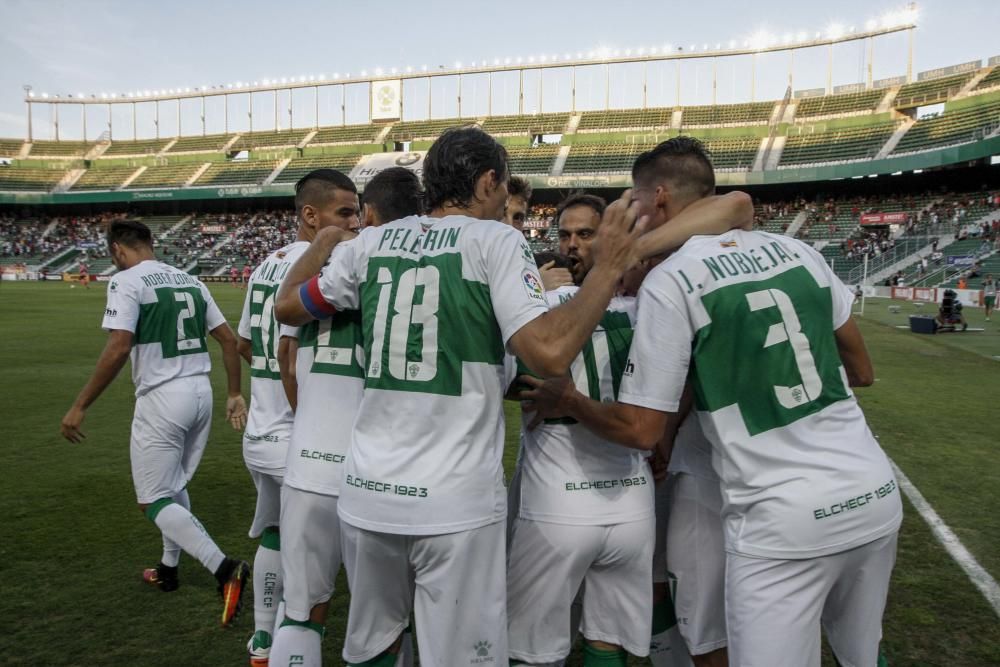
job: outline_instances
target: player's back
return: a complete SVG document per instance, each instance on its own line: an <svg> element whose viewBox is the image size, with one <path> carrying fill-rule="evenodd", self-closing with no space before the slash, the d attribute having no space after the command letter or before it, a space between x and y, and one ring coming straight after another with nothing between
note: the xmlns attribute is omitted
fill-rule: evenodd
<svg viewBox="0 0 1000 667"><path fill-rule="evenodd" d="M207 333L226 322L209 291L198 279L165 263L154 260L146 260L113 276L108 285L108 304L102 326L106 329L127 329L134 332L134 344L131 355L133 379L137 396L173 379L210 373L211 363L207 348Z"/></svg>
<svg viewBox="0 0 1000 667"><path fill-rule="evenodd" d="M900 522L901 508L891 470L847 384L834 333L850 319L853 296L812 248L794 239L761 232L733 231L717 237L695 237L649 276L658 287L674 281L665 291L678 308L687 309L692 345L692 383L700 421L714 448L713 463L724 483L728 548L748 555L785 558L812 557L857 546L894 530Z"/></svg>
<svg viewBox="0 0 1000 667"><path fill-rule="evenodd" d="M249 280L248 290L238 330L239 335L251 342L251 400L244 437L244 457L249 467L260 470L279 470L284 468L288 437L292 426L293 414L282 385L278 357L278 346L280 338L280 325L274 317L274 300L282 280L295 262L308 247L308 241L293 242L273 252L254 270Z"/></svg>
<svg viewBox="0 0 1000 667"><path fill-rule="evenodd" d="M414 534L435 534L470 529L503 519L506 504L501 463L504 427L502 407L504 340L545 309L541 286L530 250L520 234L501 223L458 216L440 218L412 217L364 231L347 252L357 280L367 363L365 392L357 418L339 507L347 522L373 530Z"/></svg>

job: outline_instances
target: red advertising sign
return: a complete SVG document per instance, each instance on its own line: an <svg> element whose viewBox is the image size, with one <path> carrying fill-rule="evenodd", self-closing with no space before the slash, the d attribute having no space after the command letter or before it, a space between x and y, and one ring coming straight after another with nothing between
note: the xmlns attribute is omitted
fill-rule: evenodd
<svg viewBox="0 0 1000 667"><path fill-rule="evenodd" d="M890 213L880 213L862 214L860 217L860 225L867 225L904 224L908 217L908 213L904 212L894 212Z"/></svg>

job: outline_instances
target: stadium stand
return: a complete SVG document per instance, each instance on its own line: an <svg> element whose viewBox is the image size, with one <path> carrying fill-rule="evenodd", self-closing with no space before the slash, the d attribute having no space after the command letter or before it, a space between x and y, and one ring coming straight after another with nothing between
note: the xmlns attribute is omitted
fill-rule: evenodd
<svg viewBox="0 0 1000 667"><path fill-rule="evenodd" d="M620 110L584 112L577 129L581 131L596 131L616 129L666 129L670 126L674 110L673 108L656 108L652 109L624 109Z"/></svg>
<svg viewBox="0 0 1000 667"><path fill-rule="evenodd" d="M201 186L259 184L275 170L278 161L259 160L257 161L213 163L197 180L192 185Z"/></svg>
<svg viewBox="0 0 1000 667"><path fill-rule="evenodd" d="M789 134L779 164L784 165L844 161L874 158L879 151L896 129L896 123L890 122L875 125L849 128L813 134Z"/></svg>
<svg viewBox="0 0 1000 667"><path fill-rule="evenodd" d="M233 146L231 151L250 150L264 148L290 146L297 146L307 135L309 131L300 129L285 131L267 131L248 133L243 133Z"/></svg>
<svg viewBox="0 0 1000 667"><path fill-rule="evenodd" d="M29 155L31 157L81 157L93 147L92 143L62 141L36 141L32 143Z"/></svg>
<svg viewBox="0 0 1000 667"><path fill-rule="evenodd" d="M825 116L868 112L874 110L884 95L886 91L877 90L856 93L806 98L798 100L796 110L796 118Z"/></svg>
<svg viewBox="0 0 1000 667"><path fill-rule="evenodd" d="M1000 86L1000 66L995 66L991 72L978 83L974 89L976 92L997 86Z"/></svg>
<svg viewBox="0 0 1000 667"><path fill-rule="evenodd" d="M974 71L960 74L906 84L902 86L894 101L894 107L903 108L938 103L957 93L975 74Z"/></svg>
<svg viewBox="0 0 1000 667"><path fill-rule="evenodd" d="M7 157L18 157L24 143L22 140L12 139L0 139L0 156Z"/></svg>
<svg viewBox="0 0 1000 667"><path fill-rule="evenodd" d="M904 136L893 152L897 154L980 140L1000 127L1000 98L996 98L991 101L963 106L959 108L947 108L940 114L920 119Z"/></svg>
<svg viewBox="0 0 1000 667"><path fill-rule="evenodd" d="M58 184L67 171L56 169L25 168L9 165L0 165L0 191L48 191Z"/></svg>
<svg viewBox="0 0 1000 667"><path fill-rule="evenodd" d="M394 124L388 136L391 141L407 141L423 139L433 139L440 135L443 131L451 127L475 124L475 120L470 118L449 118L445 119L435 119L423 121L407 121Z"/></svg>
<svg viewBox="0 0 1000 667"><path fill-rule="evenodd" d="M182 187L203 164L198 162L186 162L184 163L148 166L135 180L130 183L128 189L175 187Z"/></svg>
<svg viewBox="0 0 1000 667"><path fill-rule="evenodd" d="M193 152L209 152L221 150L226 143L232 138L233 134L213 134L215 135L191 136L187 136L178 138L177 142L169 149L168 153Z"/></svg>
<svg viewBox="0 0 1000 667"><path fill-rule="evenodd" d="M517 134L562 134L570 118L568 113L550 113L525 116L502 116L490 117L485 120L482 127L486 131L494 135Z"/></svg>
<svg viewBox="0 0 1000 667"><path fill-rule="evenodd" d="M354 153L350 154L327 154L293 159L279 174L274 183L294 183L311 171L320 168L330 168L349 173L360 160L361 154Z"/></svg>
<svg viewBox="0 0 1000 667"><path fill-rule="evenodd" d="M149 140L125 141L115 141L111 143L101 156L105 157L127 155L154 155L158 153L169 143L170 139L151 139Z"/></svg>
<svg viewBox="0 0 1000 667"><path fill-rule="evenodd" d="M681 107L683 112L681 122L683 126L736 125L745 125L764 124L768 122L775 105L774 101L737 104Z"/></svg>
<svg viewBox="0 0 1000 667"><path fill-rule="evenodd" d="M36 220L17 220L13 215L0 216L0 264L26 263L31 264L40 262L44 257L57 249L54 244L42 238L46 225Z"/></svg>
<svg viewBox="0 0 1000 667"><path fill-rule="evenodd" d="M206 224L224 224L228 230L229 243L222 247L199 258L198 263L200 273L215 273L233 266L240 268L245 265L254 267L276 248L287 244L294 240L297 228L296 216L292 210L278 210L218 216L209 216L199 222ZM211 242L206 249L210 249L217 241L216 237L211 237Z"/></svg>
<svg viewBox="0 0 1000 667"><path fill-rule="evenodd" d="M72 185L71 190L112 190L120 187L125 180L135 172L137 168L133 166L124 167L90 168Z"/></svg>
<svg viewBox="0 0 1000 667"><path fill-rule="evenodd" d="M532 147L507 147L509 162L512 173L517 174L549 174L560 149L560 145L552 144L540 144Z"/></svg>
<svg viewBox="0 0 1000 667"><path fill-rule="evenodd" d="M309 144L309 146L323 144L350 144L371 143L378 135L380 128L370 124L350 125L320 128Z"/></svg>
<svg viewBox="0 0 1000 667"><path fill-rule="evenodd" d="M635 144L613 143L601 144L576 144L572 146L562 173L589 173L593 172L622 173L630 172L635 156L644 151L652 148L654 144Z"/></svg>

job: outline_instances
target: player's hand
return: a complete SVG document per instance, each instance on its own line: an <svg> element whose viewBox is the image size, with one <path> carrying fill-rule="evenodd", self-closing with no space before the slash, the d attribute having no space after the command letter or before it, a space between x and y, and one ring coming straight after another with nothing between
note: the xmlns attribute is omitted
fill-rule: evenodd
<svg viewBox="0 0 1000 667"><path fill-rule="evenodd" d="M567 269L555 267L555 261L551 261L538 268L539 272L545 291L551 291L560 287L574 284L573 278L571 272Z"/></svg>
<svg viewBox="0 0 1000 667"><path fill-rule="evenodd" d="M650 466L654 481L654 483L658 484L667 478L668 472L668 463L664 459L658 448L654 448L649 458L647 459Z"/></svg>
<svg viewBox="0 0 1000 667"><path fill-rule="evenodd" d="M318 231L313 243L318 244L320 248L325 248L328 254L332 252L333 248L340 243L354 238L358 235L355 231L345 230L335 226L329 226L323 228Z"/></svg>
<svg viewBox="0 0 1000 667"><path fill-rule="evenodd" d="M529 387L518 392L516 398L521 401L522 411L534 414L527 426L527 430L532 430L547 419L565 417L568 411L568 401L575 394L576 390L571 379L567 376L552 378L544 380L528 375L518 376L518 382Z"/></svg>
<svg viewBox="0 0 1000 667"><path fill-rule="evenodd" d="M636 245L636 239L644 232L647 221L646 217L637 220L637 204L631 201L631 188L623 193L621 197L606 208L592 246L592 251L595 266L601 266L611 269L620 275L637 263L640 259Z"/></svg>
<svg viewBox="0 0 1000 667"><path fill-rule="evenodd" d="M226 419L235 430L241 431L245 428L247 419L247 407L244 398L240 393L236 395L228 397L226 405Z"/></svg>
<svg viewBox="0 0 1000 667"><path fill-rule="evenodd" d="M64 438L73 443L79 443L87 437L80 429L85 416L85 410L75 405L73 405L63 418L61 422L61 433Z"/></svg>

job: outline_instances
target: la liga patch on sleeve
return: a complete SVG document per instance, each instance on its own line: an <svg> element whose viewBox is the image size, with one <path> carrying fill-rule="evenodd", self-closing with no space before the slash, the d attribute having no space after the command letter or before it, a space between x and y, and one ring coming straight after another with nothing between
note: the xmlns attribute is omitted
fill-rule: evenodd
<svg viewBox="0 0 1000 667"><path fill-rule="evenodd" d="M541 282L538 276L532 271L528 270L523 273L522 277L524 285L529 297L542 301L544 301L544 290Z"/></svg>

